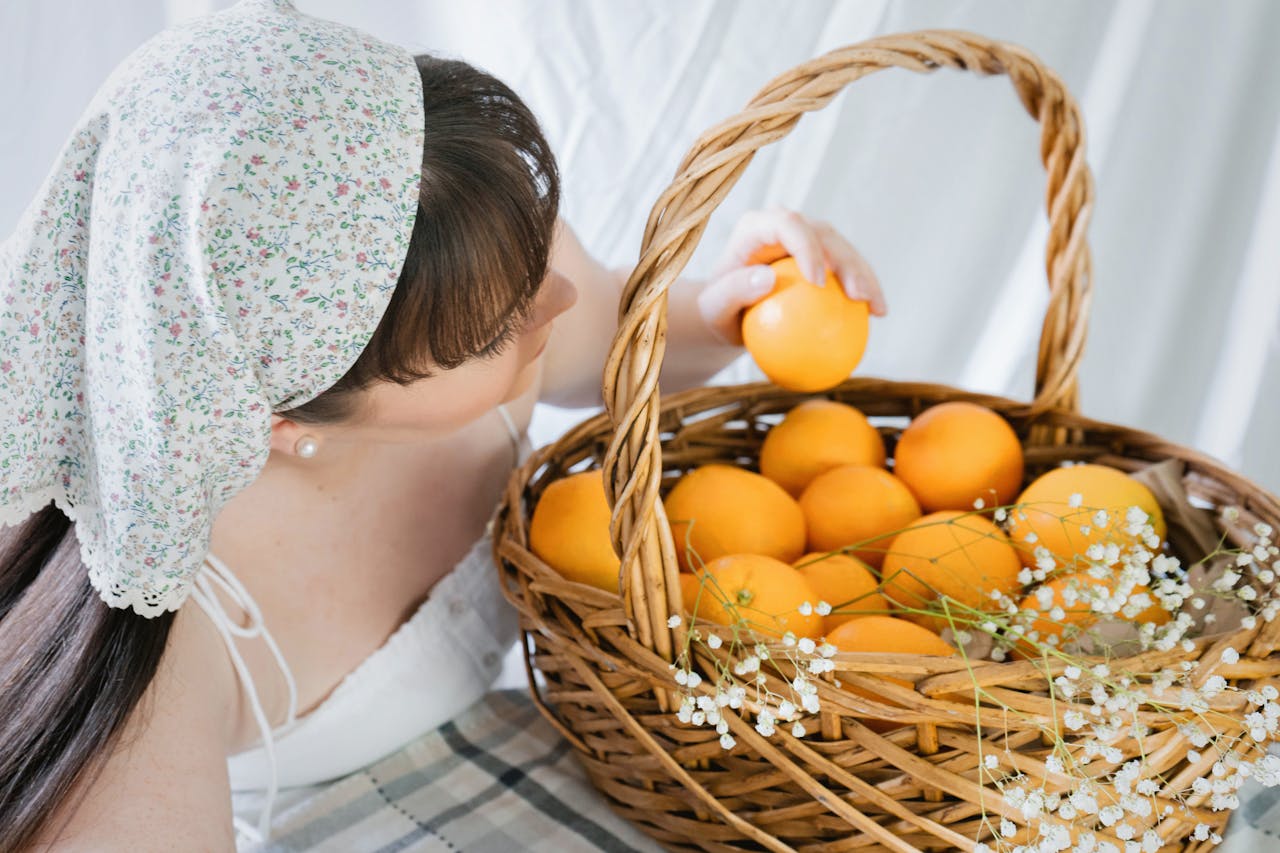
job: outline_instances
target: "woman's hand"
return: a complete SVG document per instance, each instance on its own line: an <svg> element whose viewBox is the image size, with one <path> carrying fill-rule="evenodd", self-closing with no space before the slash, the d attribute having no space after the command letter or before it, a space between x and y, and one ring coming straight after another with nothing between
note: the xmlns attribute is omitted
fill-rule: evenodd
<svg viewBox="0 0 1280 853"><path fill-rule="evenodd" d="M850 298L869 301L871 314L885 316L887 308L878 280L867 261L828 223L809 219L792 210L776 207L768 210L747 212L736 224L713 276L697 295L697 309L703 321L716 338L735 346L742 346L741 325L743 311L770 293L774 284L774 274L768 263L789 255L795 258L802 273L813 282L825 283L827 269L832 270Z"/></svg>

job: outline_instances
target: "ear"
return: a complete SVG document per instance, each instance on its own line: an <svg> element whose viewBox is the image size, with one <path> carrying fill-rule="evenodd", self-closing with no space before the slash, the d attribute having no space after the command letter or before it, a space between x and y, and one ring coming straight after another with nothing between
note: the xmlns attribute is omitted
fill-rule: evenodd
<svg viewBox="0 0 1280 853"><path fill-rule="evenodd" d="M276 414L271 414L271 440L270 447L273 452L291 456L297 456L296 446L299 439L307 435L319 442L323 440L316 432L308 430L306 426L302 425Z"/></svg>

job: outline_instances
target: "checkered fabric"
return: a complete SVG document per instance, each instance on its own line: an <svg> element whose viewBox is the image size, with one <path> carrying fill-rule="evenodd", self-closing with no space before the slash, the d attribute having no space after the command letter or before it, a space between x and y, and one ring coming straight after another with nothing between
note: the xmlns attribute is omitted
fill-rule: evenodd
<svg viewBox="0 0 1280 853"><path fill-rule="evenodd" d="M594 789L568 743L545 721L524 690L493 691L458 717L363 770L322 785L282 790L278 797L270 842L240 851L332 851L338 853L409 851L465 851L469 853L574 853L578 851L612 851L623 853L659 851L663 848L616 815ZM234 793L233 806L257 814L259 792Z"/></svg>

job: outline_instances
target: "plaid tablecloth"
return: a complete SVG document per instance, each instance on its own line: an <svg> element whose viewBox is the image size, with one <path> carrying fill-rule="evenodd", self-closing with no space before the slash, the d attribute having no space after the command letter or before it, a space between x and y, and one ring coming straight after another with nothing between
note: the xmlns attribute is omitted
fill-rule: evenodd
<svg viewBox="0 0 1280 853"><path fill-rule="evenodd" d="M320 786L282 790L276 799L271 840L265 844L239 846L240 851L331 851L341 853L408 851L465 851L469 853L573 853L580 850L649 853L663 848L613 813L588 780L567 742L544 720L524 690L501 690L492 692L459 717L364 770ZM261 794L251 792L233 794L235 812L255 821Z"/></svg>
<svg viewBox="0 0 1280 853"><path fill-rule="evenodd" d="M269 844L241 846L240 851L332 851L336 853L388 853L394 851L447 851L451 853L576 853L580 851L655 852L663 848L613 813L590 783L569 746L542 717L524 690L493 690L461 716L366 769L329 784L285 790L278 797ZM1241 805L1231 822L1219 853L1257 853L1280 850L1280 788L1265 789L1251 782L1241 792ZM259 793L234 794L236 810L251 819L257 816Z"/></svg>

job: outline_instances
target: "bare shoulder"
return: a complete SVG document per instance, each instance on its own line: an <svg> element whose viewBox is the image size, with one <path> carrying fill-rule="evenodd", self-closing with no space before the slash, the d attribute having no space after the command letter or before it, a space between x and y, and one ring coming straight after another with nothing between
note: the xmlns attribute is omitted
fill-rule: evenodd
<svg viewBox="0 0 1280 853"><path fill-rule="evenodd" d="M234 675L218 632L193 600L179 609L156 674L97 773L83 775L31 849L64 853L87 851L234 850L234 838L226 760L228 738L236 700Z"/></svg>

